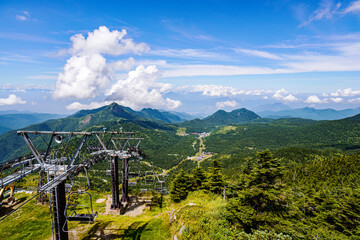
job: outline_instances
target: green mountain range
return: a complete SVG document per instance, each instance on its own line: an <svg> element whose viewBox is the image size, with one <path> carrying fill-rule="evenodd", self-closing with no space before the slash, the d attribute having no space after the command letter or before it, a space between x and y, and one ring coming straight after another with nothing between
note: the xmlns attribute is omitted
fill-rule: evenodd
<svg viewBox="0 0 360 240"><path fill-rule="evenodd" d="M165 159L172 159L166 154L178 154L183 151L185 157L193 154L192 142L194 141L194 137L180 137L175 134L177 128L189 125L197 129L207 126L209 128L213 126L242 123L259 118L259 116L249 110L243 109L235 110L229 113L223 111L219 111L208 117L202 120L198 119L181 123L173 124L184 120L172 113L147 108L140 111L135 111L130 108L121 106L115 103L111 104L97 109L87 110L82 110L68 117L59 119L46 121L42 123L29 126L23 129L29 130L50 131L90 131L107 129L116 131L121 127L127 131L135 131L144 135L147 139L142 146L149 151L154 153L154 161L158 161L163 162L167 165L172 165L178 160L170 160L174 162L166 162ZM16 131L10 131L0 136L0 161L11 159L30 152L21 138L17 136ZM163 156L163 159L155 159L155 154ZM42 144L41 139L34 139L38 144ZM192 129L189 127L188 132ZM163 149L163 151L158 150Z"/></svg>
<svg viewBox="0 0 360 240"><path fill-rule="evenodd" d="M187 128L190 131L207 131L217 126L220 126L232 124L237 124L249 122L260 118L260 116L253 112L244 108L239 109L229 112L223 110L219 110L213 114L203 119L196 119L182 123L176 125Z"/></svg>
<svg viewBox="0 0 360 240"><path fill-rule="evenodd" d="M350 109L339 110L329 109L331 108L325 109L316 109L308 107L297 109L285 109L277 111L261 111L257 113L262 117L278 119L281 118L300 118L316 120L336 120L345 118L353 116L360 113L360 108ZM275 107L274 105L274 109L276 109Z"/></svg>
<svg viewBox="0 0 360 240"><path fill-rule="evenodd" d="M270 149L274 150L289 147L301 147L317 149L331 149L343 151L355 152L360 150L360 139L359 135L360 129L360 114L352 117L339 120L323 121L317 121L293 118L287 119L262 119L248 123L241 124L232 126L231 128L223 127L216 130L210 136L206 138L207 144L207 150L214 152L225 154L233 154L250 150L254 152L266 149Z"/></svg>
<svg viewBox="0 0 360 240"><path fill-rule="evenodd" d="M127 131L133 131L138 132L140 136L146 138L141 145L148 152L149 159L165 168L173 166L188 156L193 156L196 150L192 146L197 136L177 136L177 130L181 129L188 133L204 131L211 132L210 136L206 138L206 144L207 150L216 153L235 153L251 149L255 151L267 148L274 149L293 146L300 146L320 148L335 148L344 151L360 149L360 139L358 135L360 128L360 115L346 119L333 121L316 121L300 119L271 119L261 118L255 113L244 108L228 112L220 110L202 120L198 119L182 122L182 118L172 113L147 108L140 111L135 111L130 108L114 104L91 110L82 110L66 118L50 120L23 128L27 130L70 131L100 131L104 128L110 131L117 131L120 127ZM30 153L21 137L17 136L16 131L10 131L0 136L0 162ZM35 139L36 144L41 144L41 139Z"/></svg>
<svg viewBox="0 0 360 240"><path fill-rule="evenodd" d="M239 224L245 225L249 222L256 223L266 213L267 217L265 223L259 226L271 231L252 232L254 239L292 239L288 235L296 239L315 239L318 235L322 239L359 239L359 172L360 154L352 154L360 150L360 114L340 120L320 121L297 118L279 119L261 118L255 113L244 108L228 112L221 110L206 118L180 122L181 117L152 109L137 111L114 103L97 109L80 111L66 118L50 120L23 128L29 130L85 131L117 130L135 131L138 137L142 137L141 147L146 154L146 161L153 164L159 172L163 171L169 174L170 198L163 196L170 202L173 196L176 182L184 182L190 187L178 188L182 191L187 191L188 197L179 203L164 204L161 209L144 211L144 215L133 218L110 215L98 218L96 224L83 236L89 237L102 230L110 218L112 232L114 225L135 220L129 228L134 229L142 220L145 228L144 232L150 234L152 238L162 239L153 235L154 231L163 237L166 233L169 238L186 224L185 238L205 239L250 239L249 235L234 227ZM0 136L0 161L28 154L29 150L22 139L13 130ZM108 161L94 166L90 174L94 199L105 199L109 193L110 177L105 175ZM17 233L22 229L20 237L28 234L28 228L33 230L34 223L25 219L36 210L37 221L48 215L48 206L31 205L21 209L24 213L15 218L27 227L16 229ZM211 157L200 161L186 158L202 152L211 152ZM177 220L169 224L169 211L177 207ZM35 136L33 140L40 150L45 149L45 145L40 137ZM7 234L14 221L8 219L7 225L2 224L3 232ZM206 131L210 134L200 139L198 134L188 134L196 131ZM284 202L284 210L272 206L280 200ZM35 229L34 237L44 232L45 227ZM27 180L21 183L23 187L35 182ZM95 209L103 209L103 205L94 202ZM194 170L199 165L204 170L203 176L200 169ZM259 152L265 149L270 149L274 155L267 151ZM257 199L262 199L260 209ZM71 141L80 141L75 136ZM119 224L116 229L124 229ZM251 228L258 229L255 223ZM151 221L145 223L145 217ZM85 144L92 144L91 139ZM39 178L35 174L32 179ZM44 209L39 213L40 206Z"/></svg>
<svg viewBox="0 0 360 240"><path fill-rule="evenodd" d="M169 112L161 112L157 109L145 108L140 111L135 111L128 107L121 106L115 103L97 109L89 110L82 110L72 115L72 117L79 118L84 118L82 121L83 126L88 125L92 125L96 123L109 120L114 118L118 118L130 120L148 120L159 121L163 123L176 123L186 121L181 117Z"/></svg>
<svg viewBox="0 0 360 240"><path fill-rule="evenodd" d="M10 130L22 128L27 126L45 121L51 119L56 119L61 118L66 116L64 115L55 114L39 113L13 113L9 114L0 114L0 135Z"/></svg>
<svg viewBox="0 0 360 240"><path fill-rule="evenodd" d="M191 146L192 139L187 145L188 147L181 147L177 145L191 140L175 135L175 128L168 125L169 123L183 121L183 119L173 114L152 109L144 109L140 111L135 111L130 108L124 107L114 103L107 106L91 110L82 110L68 117L54 120L50 120L23 128L27 130L52 131L91 131L95 130L100 131L104 129L116 131L121 127L127 131L135 131L141 133L141 136L149 139L142 145L150 152L154 152L155 157L155 151L164 149L174 152L176 147L185 151L190 151L189 155L193 154L193 150ZM0 161L6 160L21 156L30 153L22 139L17 135L15 129L0 136ZM35 138L33 141L41 146L44 144L40 138ZM166 155L164 158L169 159ZM150 154L150 160L152 155ZM157 160L154 156L155 161Z"/></svg>

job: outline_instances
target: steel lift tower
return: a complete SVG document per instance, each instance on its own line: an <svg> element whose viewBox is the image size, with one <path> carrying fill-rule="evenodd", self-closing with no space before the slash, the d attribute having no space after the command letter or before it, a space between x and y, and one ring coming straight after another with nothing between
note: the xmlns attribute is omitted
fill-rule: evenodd
<svg viewBox="0 0 360 240"><path fill-rule="evenodd" d="M104 131L86 132L35 131L17 131L18 135L22 137L33 154L10 161L0 165L0 193L5 191L9 186L13 190L15 182L34 172L39 172L39 178L37 194L25 202L21 206L35 197L42 201L49 195L53 239L60 240L68 240L68 221L91 222L95 221L97 213L93 211L91 195L87 191L90 185L87 169L98 162L105 160L110 160L112 192L112 203L111 207L114 209L120 209L120 213L124 212L129 201L128 192L129 164L129 159L139 161L143 159L144 154L138 147L142 139L134 137L134 132L108 132ZM69 201L71 194L87 194L90 199L91 211L87 214L81 214L74 211L69 215L67 212L70 207ZM86 173L88 187L84 190L79 190L76 192L71 192L71 188L67 191L66 180L71 180L81 172ZM122 194L120 199L119 195L119 159L121 160L122 174ZM4 176L2 174L3 172L16 168L20 170ZM7 217L12 212L0 219L0 221ZM95 142L98 146L89 146Z"/></svg>

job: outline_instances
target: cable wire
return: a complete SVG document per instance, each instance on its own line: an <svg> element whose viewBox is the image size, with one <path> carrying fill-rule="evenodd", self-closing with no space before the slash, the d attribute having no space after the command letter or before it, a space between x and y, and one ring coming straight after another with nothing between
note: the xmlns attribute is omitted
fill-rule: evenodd
<svg viewBox="0 0 360 240"><path fill-rule="evenodd" d="M17 208L13 210L12 211L1 218L0 217L0 222L5 219L5 218L9 216L23 206L34 198L40 194L38 193L32 197L31 198L27 200L23 203Z"/></svg>

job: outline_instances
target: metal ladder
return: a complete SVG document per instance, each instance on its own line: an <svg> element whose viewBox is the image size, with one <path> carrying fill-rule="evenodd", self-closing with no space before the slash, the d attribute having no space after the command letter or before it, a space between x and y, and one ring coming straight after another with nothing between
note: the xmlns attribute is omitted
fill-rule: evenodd
<svg viewBox="0 0 360 240"><path fill-rule="evenodd" d="M61 236L60 235L61 225L60 227L58 212L58 202L56 198L57 194L57 188L55 187L49 194L50 206L51 220L52 228L52 232L53 240L59 240Z"/></svg>

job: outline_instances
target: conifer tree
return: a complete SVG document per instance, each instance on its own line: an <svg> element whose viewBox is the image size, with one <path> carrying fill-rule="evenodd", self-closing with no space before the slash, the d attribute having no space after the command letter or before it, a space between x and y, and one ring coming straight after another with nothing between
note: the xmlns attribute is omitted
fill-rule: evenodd
<svg viewBox="0 0 360 240"><path fill-rule="evenodd" d="M175 202L179 202L182 200L186 199L187 196L189 191L190 191L192 186L190 177L186 174L184 170L182 169L175 177L171 184L170 193L171 199Z"/></svg>
<svg viewBox="0 0 360 240"><path fill-rule="evenodd" d="M221 171L221 167L219 161L215 159L212 164L213 164L212 168L211 169L209 180L209 190L217 194L221 194L221 193L223 190L224 184L223 177Z"/></svg>
<svg viewBox="0 0 360 240"><path fill-rule="evenodd" d="M283 217L286 215L287 205L287 198L284 186L281 182L281 178L283 174L283 169L280 165L279 160L274 158L268 149L261 152L257 153L257 165L251 172L244 181L244 185L238 192L235 198L229 200L227 208L228 218L234 222L239 223L248 233L252 229L256 229L262 225L269 225L272 227L279 222L279 216Z"/></svg>
<svg viewBox="0 0 360 240"><path fill-rule="evenodd" d="M205 187L207 180L207 179L206 175L204 171L201 167L196 167L198 168L193 169L192 174L193 172L194 186L197 189L203 189Z"/></svg>

